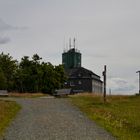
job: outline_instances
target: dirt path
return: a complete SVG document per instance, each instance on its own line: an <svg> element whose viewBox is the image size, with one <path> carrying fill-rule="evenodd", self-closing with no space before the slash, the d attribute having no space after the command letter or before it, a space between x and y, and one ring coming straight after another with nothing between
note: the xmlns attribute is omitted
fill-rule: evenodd
<svg viewBox="0 0 140 140"><path fill-rule="evenodd" d="M4 140L114 140L114 138L108 133L99 127L93 122L91 121L85 116L75 107L71 105L67 99L57 99L53 98L55 99L16 99L17 102L22 105L23 108L19 113L16 118L12 123L5 134L5 136Z"/></svg>

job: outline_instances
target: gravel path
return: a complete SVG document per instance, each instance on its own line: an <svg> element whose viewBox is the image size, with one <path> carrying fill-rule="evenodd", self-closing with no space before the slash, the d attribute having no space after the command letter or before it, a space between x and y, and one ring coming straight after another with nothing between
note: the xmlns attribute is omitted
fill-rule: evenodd
<svg viewBox="0 0 140 140"><path fill-rule="evenodd" d="M23 108L19 113L8 129L6 131L4 140L112 140L116 139L114 138L104 130L96 125L95 123L91 121L81 112L75 107L71 105L69 101L66 99L54 99L43 99L39 98L37 99L16 99L17 102L22 105Z"/></svg>

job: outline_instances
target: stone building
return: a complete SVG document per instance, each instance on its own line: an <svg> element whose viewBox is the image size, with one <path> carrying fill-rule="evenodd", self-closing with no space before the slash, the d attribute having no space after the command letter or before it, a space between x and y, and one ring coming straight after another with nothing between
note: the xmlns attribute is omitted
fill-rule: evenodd
<svg viewBox="0 0 140 140"><path fill-rule="evenodd" d="M70 46L69 50L63 52L62 57L62 64L64 65L65 71L67 75L68 79L66 83L65 81L65 88L71 88L72 92L75 93L87 92L98 93L102 93L102 87L103 83L100 79L100 76L99 76L91 71L81 66L81 60L82 56L79 50L75 49L75 39L74 42L73 49L71 45Z"/></svg>

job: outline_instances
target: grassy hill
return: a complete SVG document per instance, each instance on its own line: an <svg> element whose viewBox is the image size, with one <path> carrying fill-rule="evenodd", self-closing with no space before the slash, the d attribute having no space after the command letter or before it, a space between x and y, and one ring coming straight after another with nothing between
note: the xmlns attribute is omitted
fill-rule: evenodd
<svg viewBox="0 0 140 140"><path fill-rule="evenodd" d="M103 127L110 132L116 137L121 140L140 140L140 96L108 96L107 99L107 103L104 104L103 102L103 98L100 96L88 94L83 94L85 95L80 94L82 95L77 95L71 96L71 99L73 103L74 104L80 108L80 110L87 114L90 119L94 120L98 124Z"/></svg>

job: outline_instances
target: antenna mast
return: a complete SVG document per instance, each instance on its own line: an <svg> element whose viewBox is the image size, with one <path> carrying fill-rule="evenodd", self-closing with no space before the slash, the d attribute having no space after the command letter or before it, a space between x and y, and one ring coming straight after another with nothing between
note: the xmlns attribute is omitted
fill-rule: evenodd
<svg viewBox="0 0 140 140"><path fill-rule="evenodd" d="M65 39L64 37L63 44L63 52L65 52Z"/></svg>
<svg viewBox="0 0 140 140"><path fill-rule="evenodd" d="M75 43L76 39L74 38L73 42L74 48L75 50Z"/></svg>
<svg viewBox="0 0 140 140"><path fill-rule="evenodd" d="M69 40L69 49L71 49L71 37Z"/></svg>

